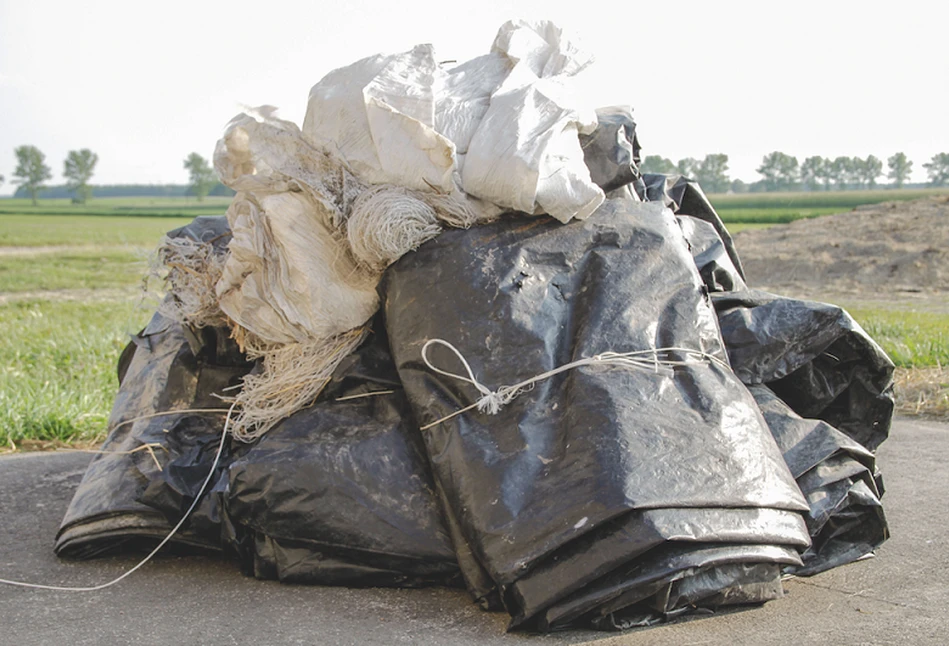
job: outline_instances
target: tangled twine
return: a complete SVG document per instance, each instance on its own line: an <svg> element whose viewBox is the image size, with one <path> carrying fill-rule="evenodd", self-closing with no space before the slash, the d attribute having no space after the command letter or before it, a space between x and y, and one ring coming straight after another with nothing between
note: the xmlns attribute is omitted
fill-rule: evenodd
<svg viewBox="0 0 949 646"><path fill-rule="evenodd" d="M362 327L345 332L330 339L311 342L286 344L270 348L261 355L260 371L249 374L244 378L242 390L232 401L240 408L233 422L232 435L243 442L251 442L262 436L281 420L313 403L328 382L341 362L361 345L368 333L367 329Z"/></svg>

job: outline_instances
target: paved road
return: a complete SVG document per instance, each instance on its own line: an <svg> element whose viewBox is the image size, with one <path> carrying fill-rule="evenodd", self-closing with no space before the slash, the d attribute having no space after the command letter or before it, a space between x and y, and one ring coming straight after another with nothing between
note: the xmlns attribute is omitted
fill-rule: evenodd
<svg viewBox="0 0 949 646"><path fill-rule="evenodd" d="M900 420L878 454L888 490L884 499L893 538L878 551L878 557L806 579L786 582L788 597L759 608L619 634L574 631L541 637L505 633L506 616L480 612L462 592L447 589L399 590L289 586L243 577L230 562L198 557L161 557L117 586L95 593L62 593L0 586L0 644L23 646L35 644L255 644L361 644L597 644L601 646L649 645L838 644L949 644L949 504L949 425ZM53 538L66 507L90 457L79 453L45 453L0 457L0 577L64 585L94 585L115 577L136 562L131 558L112 558L89 562L61 562L52 553Z"/></svg>

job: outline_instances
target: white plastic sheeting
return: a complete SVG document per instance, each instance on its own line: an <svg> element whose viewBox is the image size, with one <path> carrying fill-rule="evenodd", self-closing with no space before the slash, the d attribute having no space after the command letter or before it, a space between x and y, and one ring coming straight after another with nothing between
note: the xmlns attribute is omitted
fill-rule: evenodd
<svg viewBox="0 0 949 646"><path fill-rule="evenodd" d="M262 374L245 382L234 432L244 438L258 437L284 416L315 398L336 365L360 340L363 327L378 309L377 285L386 266L441 232L442 225L464 227L493 218L505 210L550 214L562 222L588 217L604 200L604 194L590 179L578 136L596 129L596 112L581 107L572 90L574 80L593 60L572 44L552 22L509 22L502 26L489 53L448 70L438 63L431 45L419 45L404 53L372 56L330 73L312 88L303 127L274 117L274 108L264 106L240 115L229 123L215 150L214 163L223 183L239 192L226 213L233 237L215 292L221 312L236 326L235 335L251 355L264 358Z"/></svg>
<svg viewBox="0 0 949 646"><path fill-rule="evenodd" d="M346 241L338 238L304 193L285 192L266 195L256 199L239 194L227 214L233 237L229 247L230 253L217 289L221 309L233 320L268 344L300 343L328 338L364 324L378 308L378 297L375 290L379 274L360 269L345 247Z"/></svg>
<svg viewBox="0 0 949 646"><path fill-rule="evenodd" d="M514 21L501 26L490 53L448 70L438 65L431 45L420 45L404 53L372 56L330 73L312 88L302 132L315 145L338 153L361 179L370 184L393 184L414 189L450 193L460 189L469 195L507 209L550 214L562 222L588 217L605 198L601 190L593 184L584 163L577 133L591 133L597 122L594 110L584 108L572 91L574 77L587 68L593 59L573 45L553 23Z"/></svg>

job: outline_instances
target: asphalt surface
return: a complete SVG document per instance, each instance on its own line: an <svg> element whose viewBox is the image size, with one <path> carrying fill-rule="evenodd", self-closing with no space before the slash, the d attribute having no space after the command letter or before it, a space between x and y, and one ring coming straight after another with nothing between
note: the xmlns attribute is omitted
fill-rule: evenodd
<svg viewBox="0 0 949 646"><path fill-rule="evenodd" d="M947 531L949 480L949 425L898 419L888 440L878 451L887 489L884 502L893 537L872 558L807 579L786 581L787 597L758 608L621 633L569 632L543 636L505 633L506 614L481 612L462 591L443 589L405 590L291 586L243 577L233 563L216 558L161 556L113 588L91 593L51 592L0 585L0 644L24 646L35 644L315 644L449 644L578 644L619 645L868 644L948 644L949 636L949 537ZM90 586L108 581L138 562L134 557L117 557L85 562L60 561L52 552L53 537L90 457L80 453L40 453L0 456L0 577L56 585Z"/></svg>

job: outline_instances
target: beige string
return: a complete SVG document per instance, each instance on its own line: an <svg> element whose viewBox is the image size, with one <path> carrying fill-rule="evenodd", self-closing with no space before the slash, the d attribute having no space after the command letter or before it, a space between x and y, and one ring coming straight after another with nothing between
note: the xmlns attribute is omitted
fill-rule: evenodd
<svg viewBox="0 0 949 646"><path fill-rule="evenodd" d="M197 413L228 413L233 409L233 405L231 408L217 409L181 409L164 411L148 414L125 420L115 425L116 429L124 425L147 419L178 414Z"/></svg>
<svg viewBox="0 0 949 646"><path fill-rule="evenodd" d="M383 390L381 391L374 391L365 393L346 396L334 399L337 402L341 402L358 399L377 396L383 395L392 394L396 392L395 390Z"/></svg>
<svg viewBox="0 0 949 646"><path fill-rule="evenodd" d="M197 506L209 484L219 463L230 426L231 415L236 403L228 410L218 449L208 474L190 507L166 537L140 562L120 576L106 583L95 586L85 587L56 586L30 583L4 579L0 579L0 584L37 589L72 592L91 592L101 590L116 584L123 580L139 569L152 559L159 551L179 530Z"/></svg>
<svg viewBox="0 0 949 646"><path fill-rule="evenodd" d="M123 450L102 450L88 449L60 448L56 451L75 452L97 454L106 454L129 455L145 450L149 453L159 471L164 471L155 454L153 449L159 448L167 452L167 448L158 442L153 443L146 443L134 449L122 451Z"/></svg>
<svg viewBox="0 0 949 646"><path fill-rule="evenodd" d="M660 367L669 368L696 364L702 362L686 359L669 359L669 355L680 354L716 364L729 370L728 365L718 357L700 350L678 347L668 347L623 353L607 352L568 363L554 369L513 385L502 386L492 391L477 380L468 362L457 348L447 341L440 339L431 339L424 344L421 353L422 358L428 368L435 372L473 385L482 396L474 403L437 420L420 428L424 431L475 408L481 412L493 415L498 413L502 407L511 402L524 391L538 382L567 371L584 366L603 365L614 365L628 368L658 372ZM440 345L452 351L464 367L467 376L443 370L433 365L429 359L428 352L433 345Z"/></svg>

